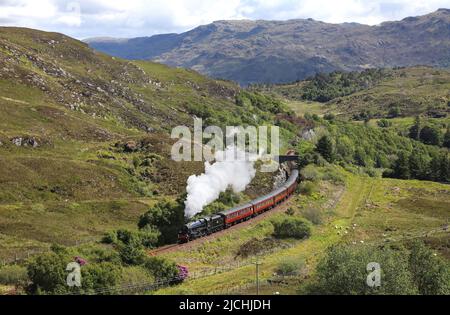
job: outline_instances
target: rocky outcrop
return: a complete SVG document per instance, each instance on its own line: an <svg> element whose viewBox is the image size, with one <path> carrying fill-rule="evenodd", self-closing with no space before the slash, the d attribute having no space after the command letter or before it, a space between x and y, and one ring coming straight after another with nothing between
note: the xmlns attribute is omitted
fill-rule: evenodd
<svg viewBox="0 0 450 315"><path fill-rule="evenodd" d="M11 143L16 146L19 147L29 147L36 148L40 146L40 140L35 137L31 137L26 136L22 137L15 137L11 139Z"/></svg>

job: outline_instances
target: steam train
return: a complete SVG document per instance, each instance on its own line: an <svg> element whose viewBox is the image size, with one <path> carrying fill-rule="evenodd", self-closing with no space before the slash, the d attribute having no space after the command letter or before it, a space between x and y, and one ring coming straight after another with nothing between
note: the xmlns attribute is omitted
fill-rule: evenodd
<svg viewBox="0 0 450 315"><path fill-rule="evenodd" d="M295 191L297 187L299 174L298 170L293 170L284 185L268 194L243 205L227 210L218 213L218 214L200 219L194 222L186 224L178 234L178 243L186 243L195 239L209 235L245 221L249 220L254 217L273 208L287 200Z"/></svg>

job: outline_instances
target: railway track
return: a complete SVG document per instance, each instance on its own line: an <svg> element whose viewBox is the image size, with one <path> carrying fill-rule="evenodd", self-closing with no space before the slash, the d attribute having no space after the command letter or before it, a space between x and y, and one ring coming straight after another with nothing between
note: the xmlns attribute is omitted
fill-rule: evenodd
<svg viewBox="0 0 450 315"><path fill-rule="evenodd" d="M196 239L187 243L181 244L172 244L157 248L147 252L149 256L156 256L167 253L194 248L195 247L208 241L214 240L218 237L226 235L233 231L235 231L255 224L266 218L282 211L286 211L289 205L291 199L294 195L283 203L272 209L259 215L256 217L250 220L242 222L231 227L201 238Z"/></svg>
<svg viewBox="0 0 450 315"><path fill-rule="evenodd" d="M156 256L160 254L178 250L185 248L190 248L194 244L202 243L208 240L213 239L230 231L258 222L269 215L283 209L294 194L298 183L299 171L295 168L293 162L290 166L291 171L289 177L283 185L273 191L269 194L256 199L247 204L225 211L219 213L216 218L202 219L184 227L182 237L179 233L178 239L187 242L180 244L174 244L161 247L148 252L149 256ZM287 157L293 157L293 151L289 151ZM220 227L220 231L216 232L218 227Z"/></svg>

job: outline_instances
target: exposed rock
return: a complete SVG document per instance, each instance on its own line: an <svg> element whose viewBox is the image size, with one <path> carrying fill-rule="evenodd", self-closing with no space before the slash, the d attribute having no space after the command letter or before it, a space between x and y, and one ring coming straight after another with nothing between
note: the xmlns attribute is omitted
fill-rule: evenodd
<svg viewBox="0 0 450 315"><path fill-rule="evenodd" d="M310 130L305 130L302 134L302 138L305 140L309 141L313 140L316 136L316 134L314 130L312 129L308 129Z"/></svg>
<svg viewBox="0 0 450 315"><path fill-rule="evenodd" d="M34 148L36 148L40 146L39 142L38 141L35 137L16 137L12 139L11 140L12 144L16 145L18 147L26 147L30 146Z"/></svg>
<svg viewBox="0 0 450 315"><path fill-rule="evenodd" d="M138 150L138 146L136 142L134 141L128 141L124 146L124 150L127 152L134 152Z"/></svg>
<svg viewBox="0 0 450 315"><path fill-rule="evenodd" d="M13 138L11 141L13 144L19 147L23 145L22 144L23 138Z"/></svg>

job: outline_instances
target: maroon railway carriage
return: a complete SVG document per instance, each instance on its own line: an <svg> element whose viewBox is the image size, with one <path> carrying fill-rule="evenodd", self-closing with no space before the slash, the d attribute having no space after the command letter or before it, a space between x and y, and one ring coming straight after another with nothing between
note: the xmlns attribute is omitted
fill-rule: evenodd
<svg viewBox="0 0 450 315"><path fill-rule="evenodd" d="M243 205L233 208L232 209L220 212L219 215L223 216L224 217L224 221L225 227L229 227L242 221L250 219L253 215L253 206L250 202L249 204Z"/></svg>
<svg viewBox="0 0 450 315"><path fill-rule="evenodd" d="M274 195L272 194L268 194L253 201L254 213L254 215L257 215L273 208L274 204Z"/></svg>

